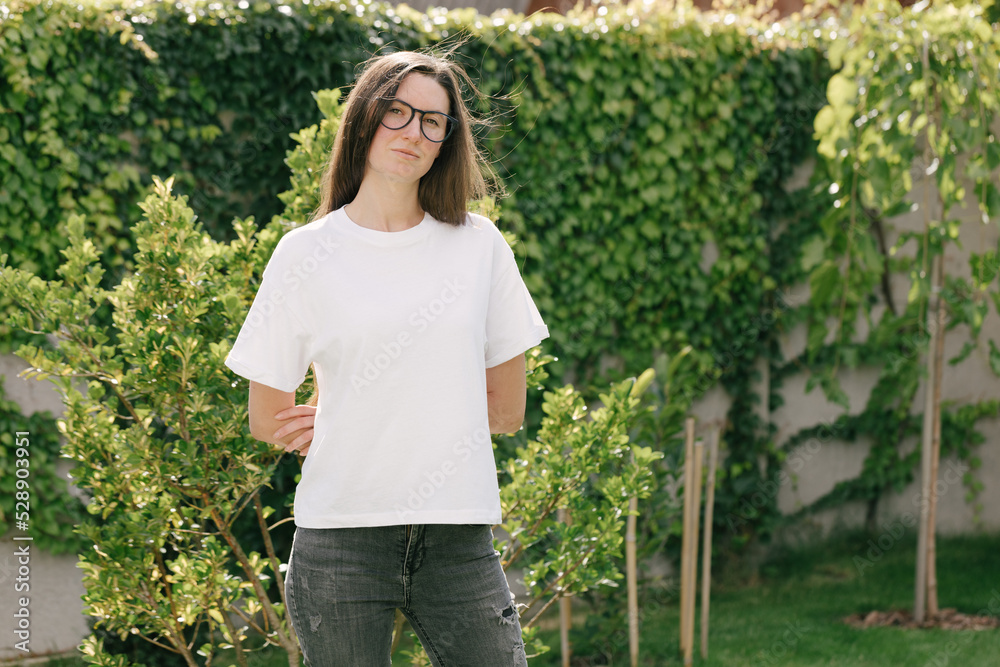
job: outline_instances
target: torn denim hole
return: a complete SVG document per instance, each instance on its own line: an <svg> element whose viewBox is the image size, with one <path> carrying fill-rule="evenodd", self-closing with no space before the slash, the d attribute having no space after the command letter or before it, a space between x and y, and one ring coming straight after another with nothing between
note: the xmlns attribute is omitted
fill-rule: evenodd
<svg viewBox="0 0 1000 667"><path fill-rule="evenodd" d="M514 667L527 667L527 663L526 650L523 641L519 641L515 643L513 650L514 660Z"/></svg>
<svg viewBox="0 0 1000 667"><path fill-rule="evenodd" d="M501 611L494 606L495 613L496 611L500 617L500 624L504 624L513 625L517 623L518 619L518 615L513 603L513 601L508 607Z"/></svg>
<svg viewBox="0 0 1000 667"><path fill-rule="evenodd" d="M310 616L309 621L310 619L310 628L313 633L317 632L322 620L322 615L316 615L314 616Z"/></svg>

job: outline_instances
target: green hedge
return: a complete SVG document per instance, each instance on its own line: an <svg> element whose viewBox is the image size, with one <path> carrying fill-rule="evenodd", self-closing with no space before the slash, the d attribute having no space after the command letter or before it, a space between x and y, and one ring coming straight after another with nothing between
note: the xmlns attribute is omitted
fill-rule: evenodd
<svg viewBox="0 0 1000 667"><path fill-rule="evenodd" d="M429 16L380 4L315 2L307 5L174 3L87 5L31 2L9 7L0 30L0 136L0 173L18 173L0 192L0 235L13 240L10 262L52 278L63 236L59 222L80 211L108 242L104 252L127 271L131 244L127 230L153 174L172 175L211 233L223 240L237 215L266 220L282 208L276 195L287 188L289 172L282 159L295 142L288 135L320 119L311 91L350 84L356 64L375 52L450 43L492 101L497 130L480 134L510 195L501 205L501 226L517 232L523 273L553 336L544 345L560 359L551 365L553 378L575 381L586 392L650 367L657 352L676 358L691 346L670 401L684 406L721 380L734 398L726 475L717 494L723 508L734 505L761 482L760 459L778 462L767 425L755 422L754 361L774 353L778 291L800 280L799 245L816 222L799 195L787 195L781 185L812 149L812 117L825 100L826 60L815 46L787 47L757 34L750 20L711 23L658 10L640 16L631 9L568 18L555 15L481 17L468 10ZM668 449L673 434L652 428L649 436ZM718 246L718 258L707 255L708 243Z"/></svg>

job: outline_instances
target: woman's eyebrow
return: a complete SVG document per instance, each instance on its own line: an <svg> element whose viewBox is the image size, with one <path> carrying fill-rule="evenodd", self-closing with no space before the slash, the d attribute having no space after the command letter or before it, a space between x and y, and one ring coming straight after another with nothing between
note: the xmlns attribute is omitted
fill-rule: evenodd
<svg viewBox="0 0 1000 667"><path fill-rule="evenodd" d="M419 111L424 111L429 112L440 113L446 115L449 113L435 109L421 109L414 105L408 101L402 98L397 96L398 97L393 98L398 101L404 102L413 108Z"/></svg>

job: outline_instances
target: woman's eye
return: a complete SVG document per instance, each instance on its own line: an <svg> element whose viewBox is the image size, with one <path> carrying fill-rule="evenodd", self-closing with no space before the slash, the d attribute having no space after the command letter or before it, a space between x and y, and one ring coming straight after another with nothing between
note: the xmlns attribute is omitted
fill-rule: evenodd
<svg viewBox="0 0 1000 667"><path fill-rule="evenodd" d="M424 119L426 123L436 127L439 125L439 121L435 118L431 117L428 117Z"/></svg>

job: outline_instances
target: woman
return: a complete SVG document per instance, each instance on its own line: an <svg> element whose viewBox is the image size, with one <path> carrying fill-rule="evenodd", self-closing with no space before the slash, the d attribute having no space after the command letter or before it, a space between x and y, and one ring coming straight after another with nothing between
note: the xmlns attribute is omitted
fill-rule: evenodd
<svg viewBox="0 0 1000 667"><path fill-rule="evenodd" d="M396 607L407 617L435 665L504 666L526 664L518 616L492 541L491 526L501 521L497 476L490 435L520 429L525 407L525 352L549 334L522 280L508 244L489 219L466 212L466 202L485 193L481 155L476 151L459 83L471 84L459 66L435 56L405 52L376 57L369 62L348 98L324 179L322 202L313 221L284 235L268 262L255 301L225 364L250 381L249 415L252 435L306 455L294 503L296 529L285 585L290 618L308 664L317 667L387 666ZM294 405L295 392L313 364L319 397L318 406Z"/></svg>

